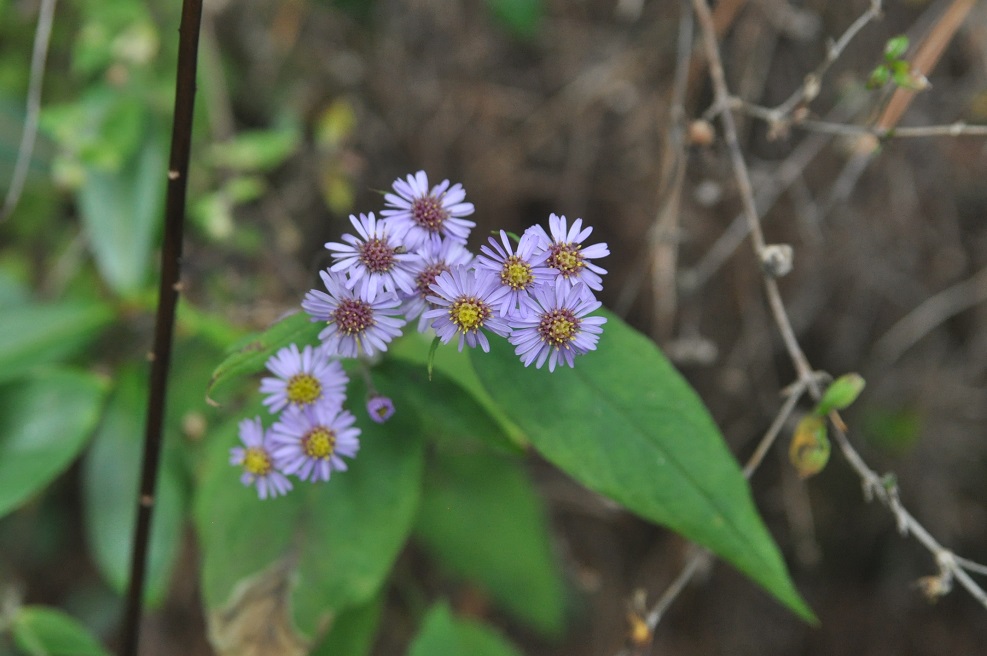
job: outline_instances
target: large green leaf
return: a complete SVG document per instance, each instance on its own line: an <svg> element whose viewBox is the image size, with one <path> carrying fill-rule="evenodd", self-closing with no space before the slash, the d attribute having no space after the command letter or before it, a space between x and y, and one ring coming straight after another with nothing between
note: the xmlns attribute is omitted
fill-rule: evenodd
<svg viewBox="0 0 987 656"><path fill-rule="evenodd" d="M318 334L326 326L320 322L313 322L306 312L297 312L282 319L262 333L248 337L232 347L228 356L218 365L214 371L207 390L207 395L213 397L242 382L242 378L264 371L266 361L281 348L291 343L297 343L301 349L305 345L318 343Z"/></svg>
<svg viewBox="0 0 987 656"><path fill-rule="evenodd" d="M97 421L106 386L94 376L72 371L50 371L0 386L0 517L8 513L44 487L69 466L85 445Z"/></svg>
<svg viewBox="0 0 987 656"><path fill-rule="evenodd" d="M13 272L4 268L0 268L0 308L5 314L12 308L19 305L26 305L30 297L30 291L27 285L22 282ZM9 262L4 264L9 267Z"/></svg>
<svg viewBox="0 0 987 656"><path fill-rule="evenodd" d="M66 302L46 305L25 304L4 308L0 316L0 381L7 381L18 377L38 365L54 362L73 355L94 339L113 317L110 307L100 303Z"/></svg>
<svg viewBox="0 0 987 656"><path fill-rule="evenodd" d="M26 606L18 609L11 620L10 629L18 647L31 656L109 656L109 654L83 625L72 617L57 609L41 606Z"/></svg>
<svg viewBox="0 0 987 656"><path fill-rule="evenodd" d="M564 617L564 587L558 564L552 554L547 519L539 498L520 461L481 451L470 453L456 453L446 450L435 454L429 465L416 534L429 551L454 572L477 582L505 609L544 635L556 637L562 633Z"/></svg>
<svg viewBox="0 0 987 656"><path fill-rule="evenodd" d="M154 237L163 213L167 166L166 144L161 130L149 129L147 138L135 155L118 169L109 170L93 167L88 169L85 181L78 194L78 201L84 226L101 275L114 291L125 296L133 295L141 290L151 263Z"/></svg>
<svg viewBox="0 0 987 656"><path fill-rule="evenodd" d="M490 394L525 432L534 447L550 461L588 487L610 497L641 516L668 527L718 554L756 581L804 619L814 617L793 586L776 545L759 516L745 479L701 400L650 340L608 312L608 320L597 351L578 358L574 369L525 368L506 340L492 340L491 353L473 352L474 367Z"/></svg>
<svg viewBox="0 0 987 656"><path fill-rule="evenodd" d="M383 609L383 600L378 598L365 605L345 609L334 618L328 633L311 652L309 656L366 656L373 646Z"/></svg>
<svg viewBox="0 0 987 656"><path fill-rule="evenodd" d="M425 619L421 629L408 651L408 656L520 656L521 652L493 629L476 621L454 617L446 603L438 603L432 607Z"/></svg>
<svg viewBox="0 0 987 656"><path fill-rule="evenodd" d="M111 587L121 593L127 588L145 430L145 417L147 401L147 372L128 367L116 375L116 388L108 403L83 467L83 502L86 538L97 565ZM156 605L164 599L174 561L180 546L184 518L185 492L180 460L167 443L160 465L152 527L145 593L147 604Z"/></svg>
<svg viewBox="0 0 987 656"><path fill-rule="evenodd" d="M425 364L412 364L402 360L392 359L383 361L371 371L371 376L377 381L381 394L390 395L396 386L422 417L429 417L424 432L430 440L459 449L477 449L481 443L503 453L514 454L522 453L522 449L508 437L502 425L479 404L471 394L445 374L443 370L435 370L430 381Z"/></svg>
<svg viewBox="0 0 987 656"><path fill-rule="evenodd" d="M478 404L497 422L508 442L519 445L525 441L521 432L510 420L499 405L488 394L476 374L468 353L459 351L452 345L444 345L435 350L430 362L430 349L431 337L415 332L411 332L392 342L387 353L387 359L397 359L419 365L419 371L427 372L430 365L434 371L444 375L472 397L471 403ZM437 394L428 394L432 398L442 398ZM432 375L439 381L441 376Z"/></svg>
<svg viewBox="0 0 987 656"><path fill-rule="evenodd" d="M234 651L238 641L252 638L237 627L240 619L260 613L270 623L276 611L259 610L273 606L289 618L284 627L294 637L287 644L306 643L337 611L367 603L378 593L409 533L418 507L423 463L422 428L411 405L398 395L394 401L402 409L385 426L372 423L362 407L353 408L362 431L360 451L346 472L335 472L328 483L312 484L295 480L295 489L285 496L260 502L254 490L241 486L237 469L228 465L228 449L234 442L231 430L215 433L196 501L195 517L203 552L203 591L213 636ZM351 399L361 400L366 392L358 380L351 383Z"/></svg>

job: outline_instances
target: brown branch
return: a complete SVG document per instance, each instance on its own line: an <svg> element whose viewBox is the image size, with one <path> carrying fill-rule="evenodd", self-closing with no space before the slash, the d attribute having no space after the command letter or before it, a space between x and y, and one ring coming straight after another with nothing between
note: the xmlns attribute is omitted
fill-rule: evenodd
<svg viewBox="0 0 987 656"><path fill-rule="evenodd" d="M772 110L774 121L784 120L800 104L810 102L817 96L821 86L822 79L831 66L841 55L847 46L865 26L880 16L882 11L882 0L871 0L869 8L853 22L839 39L828 46L825 58L815 70L806 76L802 85L797 89L782 103Z"/></svg>
<svg viewBox="0 0 987 656"><path fill-rule="evenodd" d="M942 547L899 501L896 485L879 476L866 464L847 439L843 421L835 411L830 416L838 446L846 459L861 478L867 498L876 497L891 510L902 534L911 534L932 553L939 569L939 575L920 580L927 595L941 595L949 591L954 580L962 584L978 602L987 608L987 595L968 574L967 570L979 573L987 570L981 565L957 558L952 552ZM716 100L714 105L718 110L736 182L740 192L745 216L755 254L762 261L766 246L746 164L737 139L737 133L730 106L731 95L726 84L711 14L706 0L692 0L703 38ZM806 391L817 401L821 396L822 390L817 375L813 372L798 343L774 277L764 273L764 284L770 309L798 375L793 392L781 410L745 469L745 476L750 476L780 430L786 418L793 410L798 397ZM691 556L680 574L661 597L647 619L648 628L652 632L666 609L679 594L708 553L703 550ZM879 9L879 2L871 4Z"/></svg>
<svg viewBox="0 0 987 656"><path fill-rule="evenodd" d="M184 0L180 25L175 100L167 188L161 274L153 350L151 354L150 385L142 470L129 581L121 638L121 655L136 656L138 651L145 573L160 456L175 313L180 291L180 271L193 117L198 45L202 6L201 0Z"/></svg>
<svg viewBox="0 0 987 656"><path fill-rule="evenodd" d="M927 77L935 67L944 51L974 4L974 0L954 0L929 33L919 45L911 62L912 74L916 76ZM898 87L873 127L879 131L888 131L896 125L915 97L916 91Z"/></svg>
<svg viewBox="0 0 987 656"><path fill-rule="evenodd" d="M953 578L960 582L978 602L987 607L987 595L969 576L956 561L955 556L936 542L921 524L901 505L896 493L897 488L889 489L879 477L866 464L849 442L842 427L844 423L834 411L831 419L841 451L864 483L866 490L879 498L894 514L902 532L912 534L933 554L940 569L938 580L943 583L942 593L946 592ZM710 63L709 68L717 103L727 109L719 114L724 130L724 138L730 153L731 162L749 225L755 254L761 259L765 244L754 202L748 171L736 137L736 130L729 104L730 94L726 84L709 10L706 0L692 0L694 5ZM805 384L813 399L821 398L821 388L795 336L775 279L765 274L764 283L771 311L797 373L799 381Z"/></svg>

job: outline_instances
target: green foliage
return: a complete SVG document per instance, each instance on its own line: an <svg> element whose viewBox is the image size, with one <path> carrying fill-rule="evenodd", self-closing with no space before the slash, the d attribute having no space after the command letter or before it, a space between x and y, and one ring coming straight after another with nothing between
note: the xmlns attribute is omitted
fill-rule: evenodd
<svg viewBox="0 0 987 656"><path fill-rule="evenodd" d="M128 367L115 376L115 389L106 407L83 466L83 505L85 513L85 531L90 550L100 570L113 589L122 594L126 589L129 573L144 435L147 399L147 373L141 368ZM182 464L175 451L165 446L158 479L145 593L147 603L157 605L164 599L174 561L181 543L185 512L185 488Z"/></svg>
<svg viewBox="0 0 987 656"><path fill-rule="evenodd" d="M264 171L273 169L283 163L298 147L301 137L300 130L297 125L288 125L282 128L241 132L229 141L212 144L206 156L211 165L238 171Z"/></svg>
<svg viewBox="0 0 987 656"><path fill-rule="evenodd" d="M536 36L544 13L544 8L542 0L486 0L488 8L494 17L516 37L525 40L531 40Z"/></svg>
<svg viewBox="0 0 987 656"><path fill-rule="evenodd" d="M830 384L814 411L818 416L824 416L835 410L842 410L854 403L865 386L865 381L859 374L851 373L840 377Z"/></svg>
<svg viewBox="0 0 987 656"><path fill-rule="evenodd" d="M324 327L320 322L311 322L311 317L302 311L284 318L259 335L249 336L231 348L229 354L215 369L206 391L207 396L212 398L228 391L230 387L241 383L244 376L248 376L264 370L265 363L280 348L290 343L309 344L316 342L318 334Z"/></svg>
<svg viewBox="0 0 987 656"><path fill-rule="evenodd" d="M87 443L97 422L105 391L105 384L94 376L68 370L52 370L35 374L0 386L0 518L16 508L45 487L72 463Z"/></svg>
<svg viewBox="0 0 987 656"><path fill-rule="evenodd" d="M909 38L905 35L899 35L890 39L886 42L884 53L884 57L887 62L893 62L902 58L909 47Z"/></svg>
<svg viewBox="0 0 987 656"><path fill-rule="evenodd" d="M520 462L484 451L458 452L446 450L436 453L429 467L416 534L429 551L449 569L480 584L498 604L530 627L551 638L562 634L565 607L563 583L558 565L552 553L546 517L539 497Z"/></svg>
<svg viewBox="0 0 987 656"><path fill-rule="evenodd" d="M431 365L433 371L447 377L466 392L469 398L484 409L488 415L496 421L500 428L501 434L497 439L503 443L517 445L526 443L524 436L499 405L485 390L473 367L469 354L452 348L439 348L433 351L431 347L432 340L419 333L415 332L403 336L392 343L388 351L389 357L417 364L426 372ZM430 399L440 399L445 398L438 394L429 394ZM431 377L441 384L441 379L434 372ZM511 445L510 451L517 448Z"/></svg>
<svg viewBox="0 0 987 656"><path fill-rule="evenodd" d="M399 382L404 396L421 415L428 418L426 429L429 440L450 449L468 449L477 450L485 446L501 453L518 455L522 450L507 437L501 425L467 390L441 370L435 371L429 380L424 366L399 360L387 360L373 370L383 392L390 394L389 385ZM462 363L469 366L469 360L463 359Z"/></svg>
<svg viewBox="0 0 987 656"><path fill-rule="evenodd" d="M335 472L327 485L299 482L289 495L259 503L255 490L237 484L237 472L228 465L228 448L233 445L234 425L215 433L195 502L195 517L203 552L202 585L206 605L211 613L229 607L238 585L270 567L284 564L302 583L292 593L293 622L310 637L332 612L368 603L377 593L411 530L420 495L423 461L422 426L411 402L397 390L393 399L402 409L385 427L373 423L361 408L355 412L362 431L360 453L345 472ZM355 380L349 395L356 400L366 393Z"/></svg>
<svg viewBox="0 0 987 656"><path fill-rule="evenodd" d="M464 655L475 656L520 656L521 652L492 629L476 621L454 617L446 603L439 603L432 608L426 617L419 633L408 651L408 656Z"/></svg>
<svg viewBox="0 0 987 656"><path fill-rule="evenodd" d="M18 647L30 656L109 656L109 654L81 623L59 610L42 606L26 606L19 608L11 620L10 630Z"/></svg>
<svg viewBox="0 0 987 656"><path fill-rule="evenodd" d="M825 419L816 414L811 414L800 420L793 435L789 448L789 459L802 479L816 475L824 469L830 457L831 447L828 437Z"/></svg>
<svg viewBox="0 0 987 656"><path fill-rule="evenodd" d="M928 80L921 74L913 71L910 63L903 58L909 46L909 38L903 34L887 40L883 55L884 61L876 67L871 73L867 83L867 89L879 89L891 81L899 88L915 91L925 90L929 85Z"/></svg>
<svg viewBox="0 0 987 656"><path fill-rule="evenodd" d="M151 262L155 236L163 214L167 159L164 135L159 130L151 129L137 153L118 170L106 171L96 168L88 169L78 195L78 201L82 219L101 274L112 289L121 296L133 296L143 289Z"/></svg>
<svg viewBox="0 0 987 656"><path fill-rule="evenodd" d="M39 367L68 358L76 354L97 338L99 334L109 323L114 314L109 307L101 303L67 301L53 304L31 304L23 303L0 309L0 382L14 380Z"/></svg>
<svg viewBox="0 0 987 656"><path fill-rule="evenodd" d="M921 435L923 427L922 415L914 408L905 407L900 409L880 408L867 408L864 413L861 427L864 438L872 445L894 455L901 455L907 453L915 446Z"/></svg>
<svg viewBox="0 0 987 656"><path fill-rule="evenodd" d="M328 633L310 652L310 656L365 656L370 653L380 622L383 606L383 600L378 598L365 605L347 608L334 617Z"/></svg>
<svg viewBox="0 0 987 656"><path fill-rule="evenodd" d="M617 316L605 312L608 319L599 350L582 357L575 369L562 368L553 373L522 367L509 344L495 339L490 354L472 353L476 371L491 397L495 399L544 457L588 487L610 497L641 516L664 525L711 550L737 567L804 619L813 619L811 612L795 590L775 544L756 511L747 482L701 401L650 340L629 327Z"/></svg>

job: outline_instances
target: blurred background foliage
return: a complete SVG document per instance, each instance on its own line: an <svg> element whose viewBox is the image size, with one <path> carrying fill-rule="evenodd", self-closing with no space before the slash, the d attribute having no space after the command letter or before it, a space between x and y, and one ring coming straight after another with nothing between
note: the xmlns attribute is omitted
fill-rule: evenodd
<svg viewBox="0 0 987 656"><path fill-rule="evenodd" d="M231 413L203 402L209 375L229 344L291 310L327 261L321 244L344 228L347 213L379 205L379 188L417 168L462 182L481 213L479 229L518 229L556 212L585 217L611 245L606 304L657 340L696 386L737 454L747 455L777 409L776 392L793 378L760 297L758 267L743 247L698 289L683 290L671 325L658 317L658 294L700 262L738 210L725 152L717 145L689 149L678 231L679 263L670 272L655 261L646 236L657 214L679 14L677 2L489 0L483 4L448 0L211 0L204 15L181 310L168 410L168 432L151 570L148 654L207 654L196 547L187 519L203 443ZM116 629L130 524L141 433L174 77L178 3L161 0L62 0L57 7L45 80L41 128L24 197L0 232L0 481L29 495L0 495L0 582L30 604L56 605L108 640ZM897 472L905 502L941 541L976 561L987 561L987 445L987 310L982 303L932 326L925 337L890 360L873 347L911 308L987 266L987 148L976 138L889 142L849 195L826 204L853 144L833 138L766 219L770 240L796 245L796 271L782 286L800 337L814 365L832 372L861 371L869 388L847 416L854 437L876 467ZM925 552L897 536L890 516L862 502L855 477L837 462L810 484L798 483L781 452L753 481L758 502L823 628L810 630L729 569L719 567L679 600L659 629L656 648L668 653L792 654L974 653L987 642L981 608L959 593L931 608L910 585L934 567ZM476 584L465 563L436 564L450 528L423 519L415 543L399 556L393 588L353 614L351 626L387 626L371 647L364 632L332 633L321 653L401 653L428 608L423 642L443 634L498 655L501 639L452 614L438 599L449 598L458 614L492 621L530 654L610 654L625 639L626 604L638 587L659 593L679 569L686 550L680 539L600 500L536 458L524 465L548 511L554 546L576 598L575 623L555 642L497 606L518 591ZM868 1L738 4L722 41L732 89L765 105L782 100L821 59L827 36L840 34ZM905 119L913 125L987 121L987 11L980 2ZM886 16L848 49L828 78L814 109L821 115L848 97L864 98L861 123L876 101L865 85L891 35L921 36L944 1L886 2ZM11 177L19 144L38 1L0 0L0 190ZM771 139L764 125L740 122L756 183L772 178L806 134ZM21 636L45 624L69 631L63 620L28 605ZM698 76L686 104L688 116L701 114L711 97ZM510 488L519 470L494 466L492 474ZM440 460L450 470L476 466L448 454Z"/></svg>

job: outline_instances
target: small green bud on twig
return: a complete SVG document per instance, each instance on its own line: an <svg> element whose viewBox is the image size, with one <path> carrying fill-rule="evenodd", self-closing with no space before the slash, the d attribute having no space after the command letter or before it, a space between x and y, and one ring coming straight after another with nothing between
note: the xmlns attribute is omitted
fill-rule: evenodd
<svg viewBox="0 0 987 656"><path fill-rule="evenodd" d="M854 402L865 387L865 381L858 373L850 373L839 377L829 386L815 409L814 414L821 417L826 415L835 410L843 410Z"/></svg>

